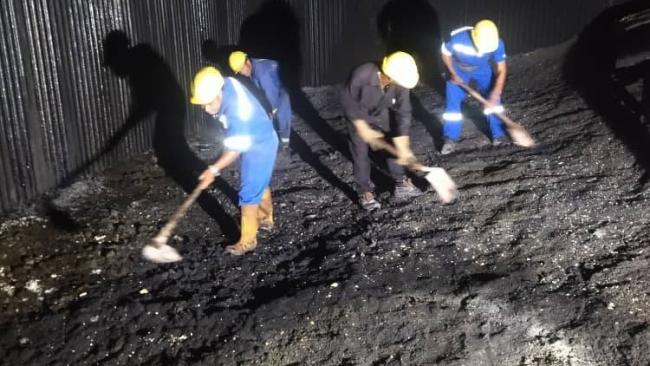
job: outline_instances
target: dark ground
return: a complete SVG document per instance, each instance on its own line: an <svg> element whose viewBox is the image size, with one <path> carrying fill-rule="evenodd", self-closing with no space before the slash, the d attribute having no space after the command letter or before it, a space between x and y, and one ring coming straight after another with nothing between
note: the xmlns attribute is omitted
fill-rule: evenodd
<svg viewBox="0 0 650 366"><path fill-rule="evenodd" d="M344 144L345 125L339 110L336 88L305 89L321 116L335 130L326 143L301 119L293 125L310 150L293 155L290 166L275 173L274 184L277 230L260 238L258 250L243 257L228 256L222 249L231 241L223 236L216 221L196 206L178 228L171 244L180 249L186 260L174 265L155 265L142 261L140 251L181 201L185 193L155 165L151 154L137 157L98 176L77 182L59 193L53 203L58 212L55 223L39 215L6 217L0 230L0 365L98 364L339 365L650 365L650 209L650 193L634 157L603 121L560 77L564 46L513 57L505 100L513 119L522 121L541 144L529 151L512 146L494 149L469 121L458 153L440 157L432 147L436 126L414 122L412 133L416 155L425 162L446 168L460 186L461 201L443 207L432 192L411 202L392 202L387 192L380 195L385 207L368 215L350 200L351 164L339 150ZM415 92L425 109L417 116L441 116L442 99L423 87ZM191 145L206 160L213 160L216 148L202 140ZM235 219L238 208L216 188L211 193ZM238 186L234 168L224 176L231 186ZM638 96L640 86L632 83L627 90Z"/></svg>

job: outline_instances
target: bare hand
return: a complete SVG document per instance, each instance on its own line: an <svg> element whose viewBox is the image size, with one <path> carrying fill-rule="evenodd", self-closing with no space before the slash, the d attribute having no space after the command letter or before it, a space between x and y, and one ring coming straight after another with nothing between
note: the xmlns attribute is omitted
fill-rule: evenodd
<svg viewBox="0 0 650 366"><path fill-rule="evenodd" d="M407 136L399 136L393 138L393 142L397 151L397 164L404 166L411 166L417 162L415 157L410 147L410 138Z"/></svg>
<svg viewBox="0 0 650 366"><path fill-rule="evenodd" d="M493 92L492 94L491 92L489 99L487 100L489 109L500 105L500 94Z"/></svg>
<svg viewBox="0 0 650 366"><path fill-rule="evenodd" d="M397 164L403 166L412 166L416 164L417 160L414 155L407 155L405 156L400 156L396 161Z"/></svg>
<svg viewBox="0 0 650 366"><path fill-rule="evenodd" d="M358 120L354 122L357 133L362 140L372 146L373 146L373 141L380 139L384 137L383 133L372 128L368 124L368 123L362 120Z"/></svg>

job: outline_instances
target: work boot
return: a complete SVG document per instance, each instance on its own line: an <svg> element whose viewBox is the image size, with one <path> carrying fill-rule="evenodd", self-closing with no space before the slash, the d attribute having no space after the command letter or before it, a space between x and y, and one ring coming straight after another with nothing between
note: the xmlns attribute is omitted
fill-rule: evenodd
<svg viewBox="0 0 650 366"><path fill-rule="evenodd" d="M274 227L272 198L270 188L267 187L264 191L261 202L260 201L257 218L258 216L259 228L261 230L268 231L272 231Z"/></svg>
<svg viewBox="0 0 650 366"><path fill-rule="evenodd" d="M412 183L411 179L405 177L402 181L396 184L394 194L396 199L404 199L416 197L420 196L424 193Z"/></svg>
<svg viewBox="0 0 650 366"><path fill-rule="evenodd" d="M440 152L442 155L446 155L451 153L455 151L456 147L456 142L452 140L446 139L445 140Z"/></svg>
<svg viewBox="0 0 650 366"><path fill-rule="evenodd" d="M375 199L375 195L371 192L366 192L361 194L360 199L360 203L363 209L367 211L373 211L377 209L380 209L381 207L380 203Z"/></svg>
<svg viewBox="0 0 650 366"><path fill-rule="evenodd" d="M492 146L494 147L498 147L507 145L511 142L510 141L506 136L499 136L501 137L494 138L492 141Z"/></svg>
<svg viewBox="0 0 650 366"><path fill-rule="evenodd" d="M258 215L259 205L241 205L241 234L240 239L236 244L228 246L224 250L233 255L242 255L254 249L257 245Z"/></svg>

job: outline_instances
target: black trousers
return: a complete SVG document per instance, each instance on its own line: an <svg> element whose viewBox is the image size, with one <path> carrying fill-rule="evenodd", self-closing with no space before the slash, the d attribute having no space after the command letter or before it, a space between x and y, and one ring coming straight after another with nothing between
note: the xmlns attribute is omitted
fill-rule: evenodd
<svg viewBox="0 0 650 366"><path fill-rule="evenodd" d="M369 145L361 139L357 133L353 123L350 120L348 124L349 136L349 146L353 161L353 170L358 193L361 194L374 191L370 178L371 166L371 162L369 154ZM372 154L376 158L385 162L392 178L396 183L402 181L405 177L405 172L403 167L396 163L396 158L382 151L378 151ZM387 119L378 121L383 125L367 121L370 126L375 128L384 132L385 136L389 136L389 126L381 126L388 125Z"/></svg>

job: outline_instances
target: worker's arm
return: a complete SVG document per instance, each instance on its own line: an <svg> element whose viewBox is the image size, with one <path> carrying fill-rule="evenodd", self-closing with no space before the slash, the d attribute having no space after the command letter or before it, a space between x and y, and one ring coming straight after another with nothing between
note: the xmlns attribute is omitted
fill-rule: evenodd
<svg viewBox="0 0 650 366"><path fill-rule="evenodd" d="M488 102L491 108L492 107L500 105L500 98L502 94L505 84L507 72L506 61L507 56L506 55L505 45L503 41L499 40L498 46L493 55L493 60L496 65L494 85L491 92L489 96Z"/></svg>
<svg viewBox="0 0 650 366"><path fill-rule="evenodd" d="M240 103L248 104L252 103L250 99L245 93L224 99L220 110L221 114L218 119L223 121L227 121L226 137L223 141L224 151L215 163L209 166L199 177L200 185L205 189L213 182L215 177L219 175L221 171L231 164L244 152L248 151L253 146L253 137L250 130L250 123L246 120L242 120L237 107L241 105ZM247 117L250 118L260 117L259 114Z"/></svg>
<svg viewBox="0 0 650 366"><path fill-rule="evenodd" d="M455 84L462 84L463 82L462 80L455 71L453 65L453 59L452 54L447 51L448 52L443 51L447 48L443 48L442 59L443 63L445 66L448 72L448 80Z"/></svg>
<svg viewBox="0 0 650 366"><path fill-rule="evenodd" d="M396 136L409 136L409 133L412 120L412 107L410 99L410 92L408 89L398 86L395 95L395 103L391 109L394 111L396 123L394 134Z"/></svg>
<svg viewBox="0 0 650 366"><path fill-rule="evenodd" d="M199 177L200 185L203 189L207 188L211 184L212 184L216 176L220 175L220 172L231 164L236 160L237 160L241 153L236 151L226 150L218 159L218 160L207 168Z"/></svg>
<svg viewBox="0 0 650 366"><path fill-rule="evenodd" d="M494 86L488 100L491 106L495 106L500 104L500 98L504 88L506 79L507 69L506 63L507 62L503 61L496 64L496 72Z"/></svg>

